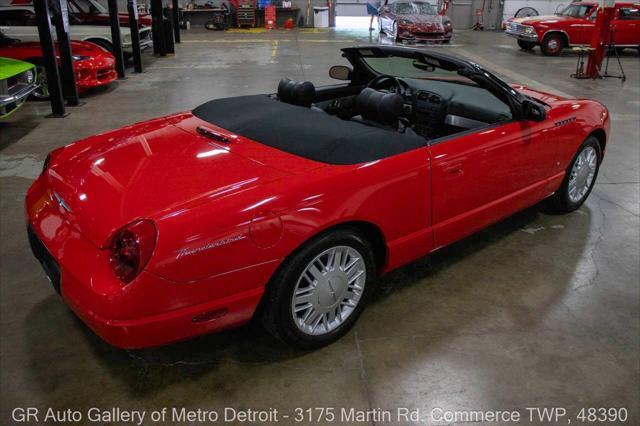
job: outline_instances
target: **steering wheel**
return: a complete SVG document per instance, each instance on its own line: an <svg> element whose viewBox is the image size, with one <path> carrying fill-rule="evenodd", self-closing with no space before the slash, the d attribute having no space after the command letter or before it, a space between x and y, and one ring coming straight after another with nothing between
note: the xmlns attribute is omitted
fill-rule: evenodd
<svg viewBox="0 0 640 426"><path fill-rule="evenodd" d="M404 97L407 92L409 88L408 84L401 79L390 75L383 74L376 77L369 82L365 87L377 90L385 90L394 93L398 94Z"/></svg>

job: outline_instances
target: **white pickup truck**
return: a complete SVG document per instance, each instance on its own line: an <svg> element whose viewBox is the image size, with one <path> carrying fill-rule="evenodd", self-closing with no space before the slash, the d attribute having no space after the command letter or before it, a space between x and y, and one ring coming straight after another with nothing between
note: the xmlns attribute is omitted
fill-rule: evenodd
<svg viewBox="0 0 640 426"><path fill-rule="evenodd" d="M24 41L39 41L39 38L35 14L33 7L27 5L25 6L0 6L0 30L8 37ZM111 30L109 26L87 25L70 25L69 29L71 39L92 42L102 47L113 53ZM131 33L129 27L121 27L121 39L124 53L126 57L132 54L132 50ZM152 37L151 28L142 26L139 30L140 40L140 46L143 50L152 46ZM55 39L55 30L51 33Z"/></svg>

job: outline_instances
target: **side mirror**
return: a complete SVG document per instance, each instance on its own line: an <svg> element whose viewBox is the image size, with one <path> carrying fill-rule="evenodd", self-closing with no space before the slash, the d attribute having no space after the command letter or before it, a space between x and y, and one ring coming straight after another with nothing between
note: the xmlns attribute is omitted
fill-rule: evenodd
<svg viewBox="0 0 640 426"><path fill-rule="evenodd" d="M331 67L329 71L329 76L334 79L346 81L351 79L351 74L352 70L349 67L341 65L337 65Z"/></svg>
<svg viewBox="0 0 640 426"><path fill-rule="evenodd" d="M522 115L524 119L534 121L543 121L546 117L546 112L544 108L540 105L530 100L526 99L522 102L521 108L522 106Z"/></svg>

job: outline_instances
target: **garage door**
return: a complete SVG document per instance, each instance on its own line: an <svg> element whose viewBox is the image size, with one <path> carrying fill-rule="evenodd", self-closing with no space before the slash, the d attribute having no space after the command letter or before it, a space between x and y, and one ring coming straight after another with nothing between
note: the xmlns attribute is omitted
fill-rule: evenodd
<svg viewBox="0 0 640 426"><path fill-rule="evenodd" d="M336 3L336 16L367 16L367 11L366 7L367 1L365 0L356 0L342 1L338 0Z"/></svg>
<svg viewBox="0 0 640 426"><path fill-rule="evenodd" d="M461 29L469 28L474 24L473 16L474 18L473 1L471 0L455 0L451 5L448 11L447 15L449 15L452 21L453 27Z"/></svg>

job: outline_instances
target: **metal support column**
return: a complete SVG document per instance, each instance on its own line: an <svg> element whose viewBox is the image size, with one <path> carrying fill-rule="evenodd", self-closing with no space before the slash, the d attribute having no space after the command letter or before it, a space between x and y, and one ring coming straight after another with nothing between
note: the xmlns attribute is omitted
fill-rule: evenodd
<svg viewBox="0 0 640 426"><path fill-rule="evenodd" d="M181 37L180 33L179 16L179 7L178 0L172 0L172 13L173 21L174 39L175 43L180 43L181 41L180 37Z"/></svg>
<svg viewBox="0 0 640 426"><path fill-rule="evenodd" d="M43 0L41 1L35 1L33 4L36 17L40 43L42 50L52 111L51 117L63 117L66 115L57 63L56 54L51 34L51 24L49 11L47 2Z"/></svg>
<svg viewBox="0 0 640 426"><path fill-rule="evenodd" d="M79 95L76 84L72 53L69 35L69 25L67 5L67 0L49 0L50 2L53 21L56 29L58 49L60 60L61 79L64 98L66 99L67 105L74 106L80 105Z"/></svg>
<svg viewBox="0 0 640 426"><path fill-rule="evenodd" d="M155 55L160 56L166 56L167 52L166 48L163 21L164 20L162 8L162 0L151 0L152 29L153 39L153 50Z"/></svg>
<svg viewBox="0 0 640 426"><path fill-rule="evenodd" d="M116 60L116 69L119 79L125 78L125 70L121 38L119 18L118 13L117 0L108 0L108 6L112 39L113 53Z"/></svg>
<svg viewBox="0 0 640 426"><path fill-rule="evenodd" d="M137 0L128 0L127 4L129 19L129 25L131 33L132 49L133 53L134 71L137 73L142 73L142 67L140 43L138 24L138 19Z"/></svg>

